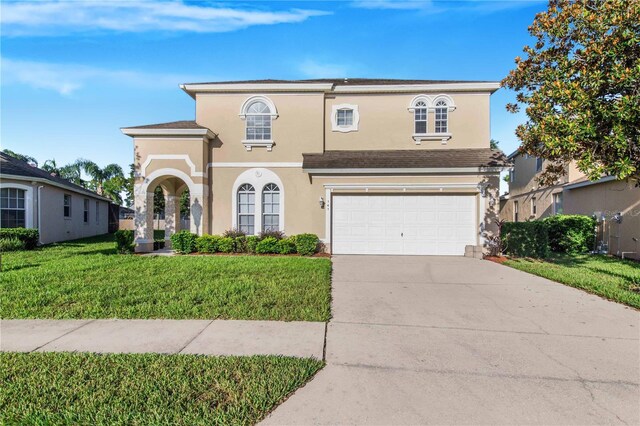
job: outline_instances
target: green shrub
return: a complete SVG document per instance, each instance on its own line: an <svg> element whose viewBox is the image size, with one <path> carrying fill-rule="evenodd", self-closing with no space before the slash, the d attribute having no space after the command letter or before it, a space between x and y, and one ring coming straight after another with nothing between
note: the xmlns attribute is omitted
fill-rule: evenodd
<svg viewBox="0 0 640 426"><path fill-rule="evenodd" d="M259 242L260 242L260 238L257 236L252 236L254 235L250 236L246 236L246 243L247 253L254 254L256 253L256 248Z"/></svg>
<svg viewBox="0 0 640 426"><path fill-rule="evenodd" d="M39 237L39 233L37 229L25 228L0 228L0 239L18 239L24 243L24 249L31 250L35 248L38 244Z"/></svg>
<svg viewBox="0 0 640 426"><path fill-rule="evenodd" d="M225 253L232 253L234 250L234 238L230 237L222 237L218 242L218 251Z"/></svg>
<svg viewBox="0 0 640 426"><path fill-rule="evenodd" d="M285 238L285 235L283 231L275 230L271 230L267 231L262 231L259 235L260 240L270 237L276 238L278 240Z"/></svg>
<svg viewBox="0 0 640 426"><path fill-rule="evenodd" d="M196 251L196 241L198 237L197 235L192 233L187 230L182 230L172 235L171 238L172 249L178 253L185 254L192 253Z"/></svg>
<svg viewBox="0 0 640 426"><path fill-rule="evenodd" d="M318 250L319 244L319 239L317 235L313 234L300 234L295 237L295 244L297 253L304 256L309 256L314 254Z"/></svg>
<svg viewBox="0 0 640 426"><path fill-rule="evenodd" d="M16 251L25 250L25 243L17 238L0 238L0 252Z"/></svg>
<svg viewBox="0 0 640 426"><path fill-rule="evenodd" d="M119 230L114 233L116 248L117 252L123 254L129 253L133 252L134 248L134 230Z"/></svg>
<svg viewBox="0 0 640 426"><path fill-rule="evenodd" d="M234 238L233 252L238 253L246 253L247 251L247 238L245 235L241 235Z"/></svg>
<svg viewBox="0 0 640 426"><path fill-rule="evenodd" d="M266 237L259 242L256 247L256 253L261 254L271 254L278 253L278 240L274 237Z"/></svg>
<svg viewBox="0 0 640 426"><path fill-rule="evenodd" d="M205 235L207 234L201 236L196 239L196 250L201 253L215 253L218 249L218 245L219 241L222 237L215 235Z"/></svg>
<svg viewBox="0 0 640 426"><path fill-rule="evenodd" d="M277 247L278 253L283 254L288 254L295 253L296 249L295 240L291 238L285 238L278 240L277 245Z"/></svg>
<svg viewBox="0 0 640 426"><path fill-rule="evenodd" d="M508 222L503 225L501 233L504 249L507 254L520 257L546 258L549 253L549 242L547 226L545 222L541 221L531 221L529 222Z"/></svg>
<svg viewBox="0 0 640 426"><path fill-rule="evenodd" d="M580 215L556 215L542 219L547 226L550 249L555 252L563 252L572 254L585 253L593 248L595 237L595 230L596 222L592 217Z"/></svg>

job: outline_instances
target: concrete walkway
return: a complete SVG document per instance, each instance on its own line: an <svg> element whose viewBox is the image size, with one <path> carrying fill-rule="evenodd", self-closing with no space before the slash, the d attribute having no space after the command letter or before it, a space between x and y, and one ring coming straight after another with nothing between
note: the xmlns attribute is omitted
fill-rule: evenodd
<svg viewBox="0 0 640 426"><path fill-rule="evenodd" d="M587 293L487 261L450 257L337 256L334 260L333 281L333 318L327 330L326 367L270 415L263 423L293 425L332 424L640 424L640 312Z"/></svg>
<svg viewBox="0 0 640 426"><path fill-rule="evenodd" d="M280 355L323 358L325 331L326 324L321 322L240 321L226 320L20 320L1 320L0 325L0 350L26 352L68 351L108 353L145 353L227 355Z"/></svg>

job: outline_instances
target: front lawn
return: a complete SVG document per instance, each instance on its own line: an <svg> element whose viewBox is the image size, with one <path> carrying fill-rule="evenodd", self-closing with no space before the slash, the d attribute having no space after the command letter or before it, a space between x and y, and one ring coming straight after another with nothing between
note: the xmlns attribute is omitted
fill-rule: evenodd
<svg viewBox="0 0 640 426"><path fill-rule="evenodd" d="M319 360L267 356L241 357L212 357L189 355L125 354L102 355L83 353L0 353L0 424L45 424L126 425L137 424L200 425L255 424L294 391L308 381L324 364Z"/></svg>
<svg viewBox="0 0 640 426"><path fill-rule="evenodd" d="M0 277L0 314L2 318L42 318L61 319L106 318L229 319L327 321L330 317L330 285L331 261L325 258L237 256L192 256L154 257L116 254L112 235L58 244L31 251L3 253Z"/></svg>
<svg viewBox="0 0 640 426"><path fill-rule="evenodd" d="M578 255L553 254L552 258L545 261L526 259L511 259L504 262L505 265L574 287L579 288L614 301L636 308L640 310L640 263L606 256Z"/></svg>

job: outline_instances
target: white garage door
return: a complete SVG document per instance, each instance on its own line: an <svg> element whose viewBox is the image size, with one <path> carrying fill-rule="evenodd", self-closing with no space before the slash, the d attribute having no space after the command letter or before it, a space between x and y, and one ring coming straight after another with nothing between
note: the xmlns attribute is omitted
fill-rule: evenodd
<svg viewBox="0 0 640 426"><path fill-rule="evenodd" d="M476 245L476 197L472 195L335 195L333 199L332 216L332 253L337 254L388 254L421 255L464 255L465 245Z"/></svg>

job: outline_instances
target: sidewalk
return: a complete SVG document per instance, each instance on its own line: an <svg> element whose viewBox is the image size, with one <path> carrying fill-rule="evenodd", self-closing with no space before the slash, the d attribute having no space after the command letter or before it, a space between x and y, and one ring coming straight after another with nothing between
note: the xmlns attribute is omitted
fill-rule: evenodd
<svg viewBox="0 0 640 426"><path fill-rule="evenodd" d="M37 352L56 352L67 351L109 353L144 353L230 355L280 355L323 359L325 332L325 322L244 321L236 320L128 320L109 319L101 320L0 320L0 351Z"/></svg>

